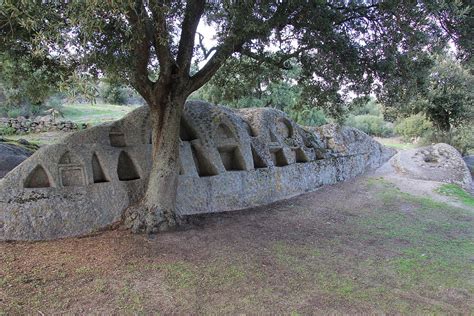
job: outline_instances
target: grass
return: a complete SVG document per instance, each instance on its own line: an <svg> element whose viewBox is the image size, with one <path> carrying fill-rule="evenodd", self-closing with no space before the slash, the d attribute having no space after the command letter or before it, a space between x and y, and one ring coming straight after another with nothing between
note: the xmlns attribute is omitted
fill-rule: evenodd
<svg viewBox="0 0 474 316"><path fill-rule="evenodd" d="M138 107L138 105L134 106L115 105L111 104L99 103L94 105L92 104L67 104L62 107L62 112L64 115L64 120L70 120L77 123L86 123L92 125L96 125L102 123L116 120L122 118L122 117Z"/></svg>
<svg viewBox="0 0 474 316"><path fill-rule="evenodd" d="M345 200L325 204L321 194L317 200L323 208L313 207L315 200L305 203L295 200L260 216L258 212L228 218L224 216L215 222L193 230L165 234L150 241L147 237L111 232L88 238L49 242L10 244L0 259L5 274L0 277L0 290L7 294L3 308L6 314L30 314L40 309L43 313L86 313L91 310L107 314L281 314L303 315L318 313L354 314L359 313L402 314L468 314L473 307L474 285L471 281L474 232L472 212L424 197L404 193L391 183L381 178L371 178L356 183L358 190L352 193L345 191ZM350 203L352 195L365 194L362 204ZM233 231L214 231L231 226L234 221L238 222ZM95 259L93 266L83 256ZM60 248L69 244L71 248L65 251ZM90 309L80 310L84 303Z"/></svg>
<svg viewBox="0 0 474 316"><path fill-rule="evenodd" d="M436 191L437 192L443 195L455 197L456 198L460 201L467 206L472 207L474 207L474 197L469 193L463 189L459 186L454 184L444 184L437 188Z"/></svg>
<svg viewBox="0 0 474 316"><path fill-rule="evenodd" d="M376 140L385 146L401 150L412 149L417 147L417 145L415 144L403 142L400 138L376 138Z"/></svg>
<svg viewBox="0 0 474 316"><path fill-rule="evenodd" d="M99 103L97 104L64 104L61 110L65 117L61 117L57 120L69 120L78 123L86 123L90 126L92 126L107 122L115 121L121 118L138 107L140 105L119 105ZM15 135L8 135L7 138L13 140L24 139L31 143L38 145L45 145L53 143L66 136L67 133L55 131L49 132L35 133Z"/></svg>
<svg viewBox="0 0 474 316"><path fill-rule="evenodd" d="M396 241L405 245L400 248L400 254L387 262L388 266L397 274L397 285L404 289L413 290L424 292L452 288L466 288L470 293L474 293L474 285L466 280L466 273L472 270L471 257L474 252L472 213L467 210L456 208L444 203L438 202L426 197L419 197L404 193L390 183L381 179L371 179L368 185L379 188L377 195L383 202L384 207L373 210L371 216L363 217L358 222L367 228L369 234L378 238ZM413 206L409 212L400 212L400 203ZM453 188L453 185L443 185L442 188ZM453 190L459 194L460 190ZM463 197L467 198L463 193Z"/></svg>
<svg viewBox="0 0 474 316"><path fill-rule="evenodd" d="M195 274L195 269L190 265L185 262L174 262L172 263L152 264L147 267L150 269L157 270L162 272L168 285L174 288L190 288L196 285L197 280Z"/></svg>

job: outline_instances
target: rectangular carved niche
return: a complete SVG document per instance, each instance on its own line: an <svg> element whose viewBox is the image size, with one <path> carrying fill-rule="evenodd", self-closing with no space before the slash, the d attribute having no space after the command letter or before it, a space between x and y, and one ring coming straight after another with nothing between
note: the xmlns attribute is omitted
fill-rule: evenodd
<svg viewBox="0 0 474 316"><path fill-rule="evenodd" d="M125 136L122 130L121 130L117 127L112 127L110 130L109 135L110 145L113 147L126 147Z"/></svg>
<svg viewBox="0 0 474 316"><path fill-rule="evenodd" d="M267 168L268 166L264 159L258 152L254 147L252 144L251 148L252 152L252 156L254 164L254 168L257 169L263 168Z"/></svg>
<svg viewBox="0 0 474 316"><path fill-rule="evenodd" d="M288 162L285 156L283 149L279 149L271 152L271 155L274 165L279 167L288 165Z"/></svg>
<svg viewBox="0 0 474 316"><path fill-rule="evenodd" d="M200 177L204 177L218 175L219 173L215 167L200 150L194 145L192 145L191 150L192 148L192 153L197 172Z"/></svg>
<svg viewBox="0 0 474 316"><path fill-rule="evenodd" d="M222 162L224 166L227 171L238 170L245 170L245 163L242 156L238 147L236 146L228 148L230 147L219 148L218 150L221 157Z"/></svg>
<svg viewBox="0 0 474 316"><path fill-rule="evenodd" d="M84 175L83 168L80 166L60 166L59 169L60 177L62 186L83 186L85 182L84 179Z"/></svg>
<svg viewBox="0 0 474 316"><path fill-rule="evenodd" d="M78 156L71 152L67 151L61 157L59 161L58 168L59 173L60 177L61 185L65 187L68 186L81 186L85 185L85 180L84 169L82 165Z"/></svg>

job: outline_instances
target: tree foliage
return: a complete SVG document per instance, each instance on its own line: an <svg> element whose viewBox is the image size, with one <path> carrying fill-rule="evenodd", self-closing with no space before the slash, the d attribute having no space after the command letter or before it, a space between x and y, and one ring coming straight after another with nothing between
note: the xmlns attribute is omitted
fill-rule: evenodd
<svg viewBox="0 0 474 316"><path fill-rule="evenodd" d="M458 127L474 120L474 76L470 70L464 67L457 61L449 57L437 56L433 67L428 78L428 88L426 92L413 101L415 108L424 108L425 113L436 126L442 130L447 131L452 127Z"/></svg>
<svg viewBox="0 0 474 316"><path fill-rule="evenodd" d="M432 122L435 128L444 131L448 131L453 127L457 127L471 123L474 119L474 92L472 88L474 84L474 77L471 70L448 54L443 54L432 57L433 65L427 72L424 77L420 77L421 87L412 95L408 95L388 105L396 108L399 115L422 113Z"/></svg>
<svg viewBox="0 0 474 316"><path fill-rule="evenodd" d="M294 59L301 70L297 80L307 107L316 105L326 108L329 113L338 112L344 105L345 96L351 92L358 94L368 93L378 83L380 94L389 87L404 86L417 78L412 72L423 65L426 55L444 45L451 36L467 34L456 34L457 28L443 27L450 21L457 25L463 22L468 10L463 2L456 0L383 1L371 0L249 0L245 1L225 0L221 1L191 0L146 0L25 1L3 0L0 4L0 51L16 56L25 55L38 57L45 61L53 61L92 75L113 75L135 88L149 105L152 124L153 162L147 191L140 205L127 216L134 230L157 231L176 224L175 203L178 180L179 130L184 103L188 96L208 82L231 57L253 59L263 64L284 69ZM197 33L199 23L209 24L215 30L214 47L207 47ZM202 65L194 70L192 64Z"/></svg>
<svg viewBox="0 0 474 316"><path fill-rule="evenodd" d="M113 73L135 86L142 95L148 94L154 85L147 80L155 74L176 71L189 77L191 56L196 62L210 57L209 63L194 75L189 91L196 89L210 79L228 57L234 54L236 58L243 56L256 60L267 68L286 68L290 59L296 59L301 70L298 80L306 104L330 107L336 112L348 90L361 93L370 91L378 81L389 87L389 82L400 88L417 86L405 84L407 76L416 82L416 75L426 64L425 52L440 46L449 38L456 38L461 43L469 43L466 27L471 13L466 3L458 1L308 1L304 0L284 1L103 1L37 2L4 0L1 5L0 24L0 48L22 55L35 55L61 61L92 73ZM194 42L197 23L202 19L216 29L216 46L208 47ZM235 67L236 61L225 64L231 68ZM160 83L155 76L154 84Z"/></svg>

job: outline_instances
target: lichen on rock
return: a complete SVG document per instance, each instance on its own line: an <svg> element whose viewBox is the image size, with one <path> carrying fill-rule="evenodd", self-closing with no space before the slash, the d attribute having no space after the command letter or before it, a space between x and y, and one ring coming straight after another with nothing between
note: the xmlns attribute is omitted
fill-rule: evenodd
<svg viewBox="0 0 474 316"><path fill-rule="evenodd" d="M179 216L237 210L266 204L314 190L322 186L351 178L380 165L393 155L394 151L384 147L362 132L353 128L328 125L316 128L305 128L296 124L283 112L271 108L243 109L237 110L197 101L186 102L181 124L179 160L180 164L176 205L176 211ZM150 117L148 107L140 107L120 120L73 133L57 143L40 149L10 172L0 182L0 240L41 240L83 235L97 231L121 220L129 207L135 205L144 195L151 166Z"/></svg>

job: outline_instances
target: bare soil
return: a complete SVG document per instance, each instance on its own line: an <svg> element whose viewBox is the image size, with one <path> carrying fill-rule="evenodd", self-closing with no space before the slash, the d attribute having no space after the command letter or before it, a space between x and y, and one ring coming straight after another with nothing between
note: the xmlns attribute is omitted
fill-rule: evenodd
<svg viewBox="0 0 474 316"><path fill-rule="evenodd" d="M369 175L331 186L292 199L250 210L192 218L192 224L179 231L150 236L133 234L122 228L87 237L44 242L0 242L0 314L84 314L89 313L112 314L295 314L344 313L471 313L474 307L474 278L472 272L474 260L474 210L401 191L392 182L377 175Z"/></svg>

